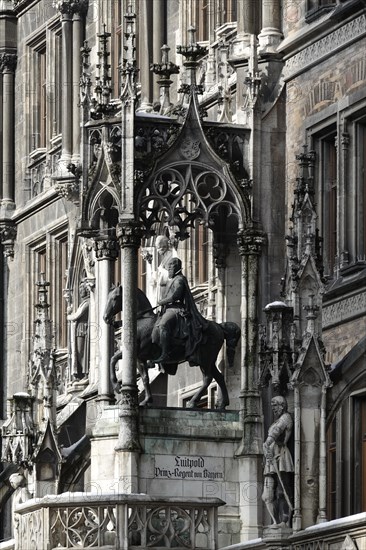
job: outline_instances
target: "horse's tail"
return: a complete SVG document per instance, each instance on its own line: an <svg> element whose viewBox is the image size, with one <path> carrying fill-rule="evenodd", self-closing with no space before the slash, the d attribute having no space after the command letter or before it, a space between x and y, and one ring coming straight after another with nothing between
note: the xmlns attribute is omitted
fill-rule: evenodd
<svg viewBox="0 0 366 550"><path fill-rule="evenodd" d="M231 322L224 322L219 324L220 325L224 333L225 338L226 342L226 351L228 363L228 366L231 367L233 366L235 354L235 350L241 335L241 330L238 324Z"/></svg>

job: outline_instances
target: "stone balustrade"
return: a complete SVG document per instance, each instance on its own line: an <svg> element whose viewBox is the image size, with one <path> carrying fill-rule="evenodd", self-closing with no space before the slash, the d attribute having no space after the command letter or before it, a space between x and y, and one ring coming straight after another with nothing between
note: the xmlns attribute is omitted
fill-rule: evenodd
<svg viewBox="0 0 366 550"><path fill-rule="evenodd" d="M287 528L287 537L282 529L265 528L263 538L237 544L231 545L221 549L222 550L289 550L359 550L366 548L366 512L346 517L318 524L317 524L293 534Z"/></svg>
<svg viewBox="0 0 366 550"><path fill-rule="evenodd" d="M176 550L197 549L213 550L217 548L217 507L225 503L219 499L211 498L202 499L166 498L162 499L141 494L102 494L101 493L66 493L59 495L51 495L29 501L16 507L17 518L14 550L26 550L53 549L62 550L74 548L82 549L87 548L133 550L152 548L172 548Z"/></svg>

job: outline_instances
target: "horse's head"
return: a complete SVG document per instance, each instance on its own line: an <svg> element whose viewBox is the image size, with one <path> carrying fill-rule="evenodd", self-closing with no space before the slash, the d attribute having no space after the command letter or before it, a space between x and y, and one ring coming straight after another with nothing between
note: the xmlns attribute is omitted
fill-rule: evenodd
<svg viewBox="0 0 366 550"><path fill-rule="evenodd" d="M112 286L109 292L107 302L103 316L104 321L108 324L113 324L114 316L118 313L122 311L122 286L119 284Z"/></svg>

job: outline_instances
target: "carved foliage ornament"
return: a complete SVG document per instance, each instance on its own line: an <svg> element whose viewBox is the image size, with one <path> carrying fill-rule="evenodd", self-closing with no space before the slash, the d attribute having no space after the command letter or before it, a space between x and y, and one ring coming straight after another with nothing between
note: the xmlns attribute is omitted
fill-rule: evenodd
<svg viewBox="0 0 366 550"><path fill-rule="evenodd" d="M142 227L140 223L133 221L129 221L127 222L123 222L118 224L116 228L116 235L119 241L121 247L133 247L137 248L140 246L141 240L143 233Z"/></svg>
<svg viewBox="0 0 366 550"><path fill-rule="evenodd" d="M14 73L16 68L17 60L17 55L14 53L3 53L1 54L0 55L0 72L3 72Z"/></svg>

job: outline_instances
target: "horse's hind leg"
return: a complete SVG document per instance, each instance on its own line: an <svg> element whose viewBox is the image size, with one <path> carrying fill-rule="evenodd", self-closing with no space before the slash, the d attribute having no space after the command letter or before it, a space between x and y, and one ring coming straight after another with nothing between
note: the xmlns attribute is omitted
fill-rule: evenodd
<svg viewBox="0 0 366 550"><path fill-rule="evenodd" d="M195 408L201 398L206 392L209 386L213 379L213 377L204 372L201 367L201 369L203 376L203 383L201 387L194 395L190 400L187 405L187 408Z"/></svg>
<svg viewBox="0 0 366 550"><path fill-rule="evenodd" d="M220 398L219 396L217 400L216 407L217 409L224 410L229 404L229 398L226 384L225 379L222 373L220 372L215 363L213 370L213 377L216 381L221 391L221 393Z"/></svg>
<svg viewBox="0 0 366 550"><path fill-rule="evenodd" d="M145 396L144 400L140 403L140 406L144 406L149 405L151 404L153 400L152 396L151 391L149 380L148 370L146 362L138 361L137 364L139 372L140 375L143 383L145 392Z"/></svg>

